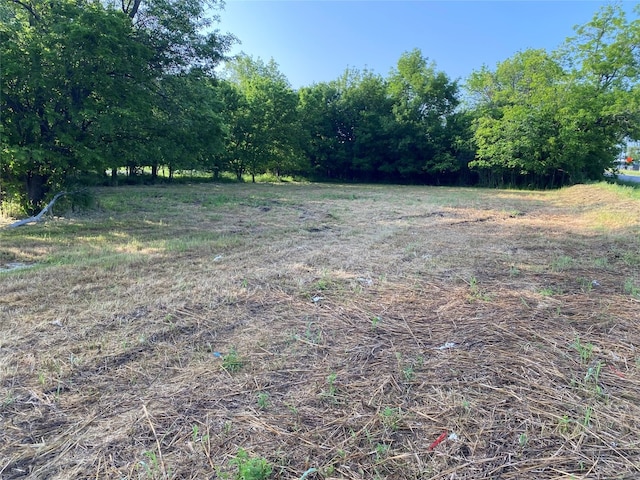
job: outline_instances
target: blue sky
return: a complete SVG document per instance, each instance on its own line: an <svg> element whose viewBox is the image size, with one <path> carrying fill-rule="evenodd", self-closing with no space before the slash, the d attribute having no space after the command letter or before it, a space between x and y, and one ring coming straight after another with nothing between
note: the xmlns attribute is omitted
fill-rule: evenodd
<svg viewBox="0 0 640 480"><path fill-rule="evenodd" d="M224 10L219 12L220 22L217 27L220 31L234 34L243 43L234 47L231 53L243 52L267 61L273 57L294 88L336 79L349 67L362 69L366 67L384 76L395 66L402 53L417 48L452 79L464 79L484 64L492 69L498 63L527 48L542 48L550 51L559 47L566 38L574 34L573 26L589 22L599 8L609 2L594 0L570 1L491 1L315 0L227 0ZM626 0L622 3L630 18L634 17L633 8L639 1Z"/></svg>

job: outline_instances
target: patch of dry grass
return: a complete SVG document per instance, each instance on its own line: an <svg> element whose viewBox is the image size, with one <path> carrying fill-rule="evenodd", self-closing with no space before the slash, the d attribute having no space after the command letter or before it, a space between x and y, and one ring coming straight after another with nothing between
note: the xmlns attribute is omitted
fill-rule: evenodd
<svg viewBox="0 0 640 480"><path fill-rule="evenodd" d="M0 478L236 478L238 451L273 465L271 478L298 479L311 468L307 479L634 478L640 474L640 334L638 328L640 301L640 202L606 186L580 186L555 192L524 192L442 188L322 185L204 185L187 187L141 187L100 190L97 211L30 227L0 231L0 262L34 263L34 267L0 274Z"/></svg>

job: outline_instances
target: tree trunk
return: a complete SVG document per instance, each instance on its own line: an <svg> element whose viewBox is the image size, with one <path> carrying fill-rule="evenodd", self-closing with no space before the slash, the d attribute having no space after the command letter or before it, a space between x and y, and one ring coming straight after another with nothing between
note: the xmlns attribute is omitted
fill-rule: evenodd
<svg viewBox="0 0 640 480"><path fill-rule="evenodd" d="M47 191L46 184L47 178L43 175L32 172L28 172L26 182L27 197L30 209L32 210L31 214L36 211L38 206L44 199Z"/></svg>
<svg viewBox="0 0 640 480"><path fill-rule="evenodd" d="M151 174L152 180L154 183L157 179L158 175L158 166L157 164L153 164L151 167Z"/></svg>

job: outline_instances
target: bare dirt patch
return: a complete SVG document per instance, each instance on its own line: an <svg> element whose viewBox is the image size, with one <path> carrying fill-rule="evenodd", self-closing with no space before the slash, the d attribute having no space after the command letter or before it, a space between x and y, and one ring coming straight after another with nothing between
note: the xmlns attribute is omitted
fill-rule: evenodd
<svg viewBox="0 0 640 480"><path fill-rule="evenodd" d="M21 229L0 230L0 258L5 262L38 263L32 268L0 273L0 478L238 478L238 462L265 459L273 472L256 478L323 479L636 478L640 473L640 202L603 186L580 186L556 192L523 192L438 188L320 185L208 185L99 190L100 208L95 212Z"/></svg>

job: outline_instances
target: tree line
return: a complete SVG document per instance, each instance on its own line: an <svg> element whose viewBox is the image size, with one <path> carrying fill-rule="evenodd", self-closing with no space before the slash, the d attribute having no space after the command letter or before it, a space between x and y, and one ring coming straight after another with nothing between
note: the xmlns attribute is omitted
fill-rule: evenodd
<svg viewBox="0 0 640 480"><path fill-rule="evenodd" d="M241 179L269 172L276 176L296 175L317 180L504 186L547 188L598 179L612 165L625 139L640 139L640 19L628 19L620 5L610 5L600 10L556 51L525 50L491 68L485 67L473 73L464 84L447 76L418 49L404 53L387 77L368 70L347 69L339 78L294 90L273 59L268 62L245 55L226 58L234 37L214 29L219 0L4 0L0 4L1 111L0 134L0 202L16 199L33 211L55 192L74 182L117 181L123 170L134 176L145 168L153 181L163 168L171 178L178 171L197 170L217 178L226 171Z"/></svg>

